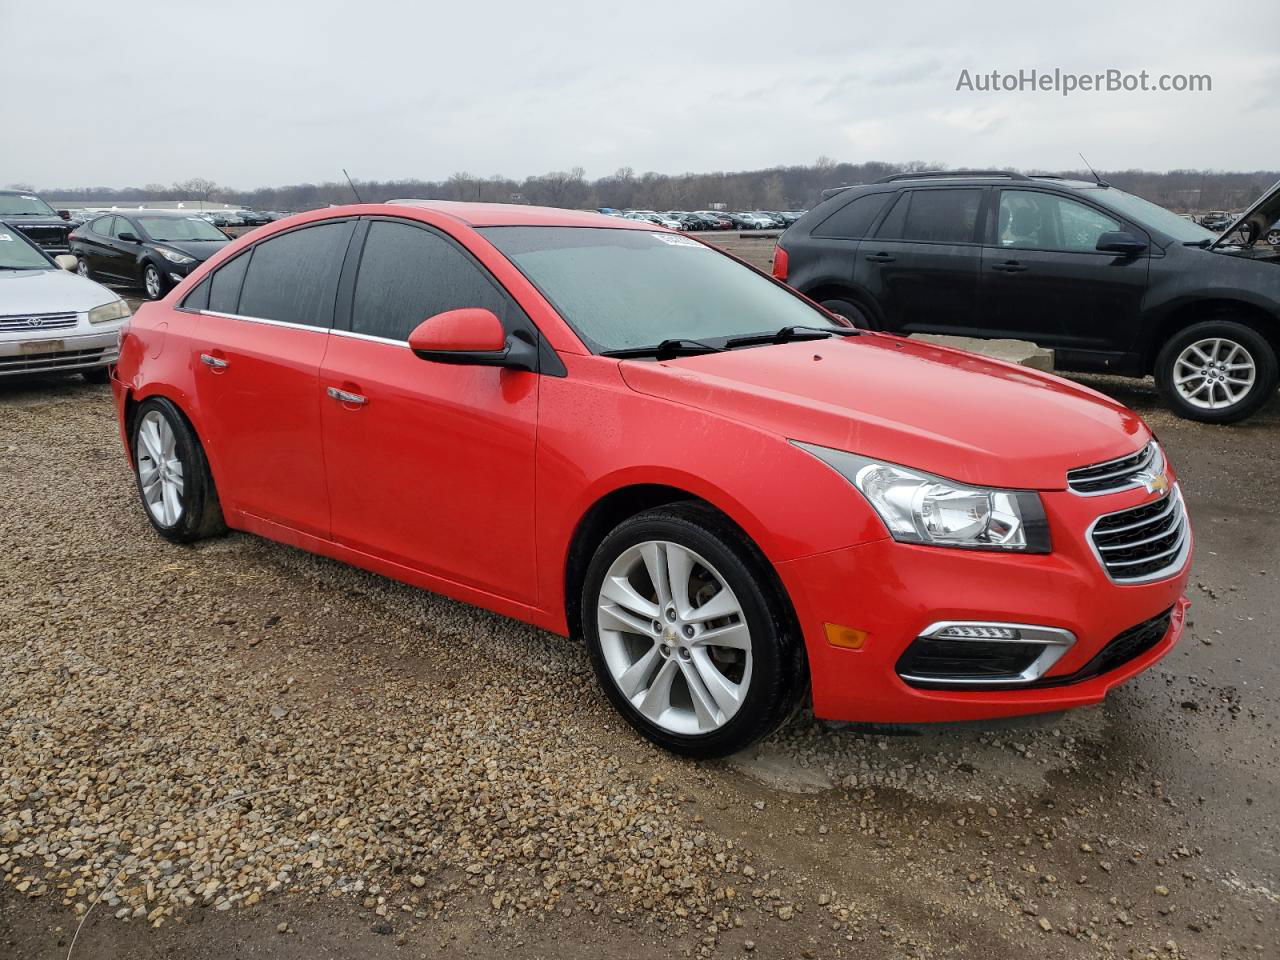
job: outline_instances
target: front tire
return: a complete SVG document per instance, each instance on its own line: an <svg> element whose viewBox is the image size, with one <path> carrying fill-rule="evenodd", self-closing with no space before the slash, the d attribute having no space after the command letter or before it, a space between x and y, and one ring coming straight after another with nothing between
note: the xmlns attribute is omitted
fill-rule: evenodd
<svg viewBox="0 0 1280 960"><path fill-rule="evenodd" d="M77 274L86 279L93 279L92 272L87 259L83 256L77 256Z"/></svg>
<svg viewBox="0 0 1280 960"><path fill-rule="evenodd" d="M613 705L636 730L659 746L686 756L705 758L729 755L767 735L792 713L808 679L802 642L792 623L789 608L760 553L740 531L713 509L691 501L650 509L623 522L602 541L588 567L581 600L585 639L598 680Z"/></svg>
<svg viewBox="0 0 1280 960"><path fill-rule="evenodd" d="M1230 320L1210 320L1193 325L1177 332L1165 343L1156 358L1154 372L1157 388L1168 406L1181 417L1202 422L1222 424L1240 421L1253 414L1275 394L1277 386L1277 359L1271 344L1253 327Z"/></svg>
<svg viewBox="0 0 1280 960"><path fill-rule="evenodd" d="M161 536L175 543L188 543L225 532L226 528L210 469L200 442L184 416L172 402L162 398L150 398L140 405L134 419L131 441L136 481L144 511L152 525Z"/></svg>
<svg viewBox="0 0 1280 960"><path fill-rule="evenodd" d="M153 263L146 263L143 272L143 289L147 299L152 301L157 300L164 296L168 288L162 271Z"/></svg>

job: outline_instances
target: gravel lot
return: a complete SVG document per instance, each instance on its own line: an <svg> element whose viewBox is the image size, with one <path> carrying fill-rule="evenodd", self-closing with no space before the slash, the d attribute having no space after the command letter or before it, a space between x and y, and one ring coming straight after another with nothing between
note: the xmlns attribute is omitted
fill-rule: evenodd
<svg viewBox="0 0 1280 960"><path fill-rule="evenodd" d="M1085 957L1280 957L1280 689L1273 631L1280 609L1280 510L1273 500L1280 454L1280 401L1240 428L1211 428L1175 420L1157 407L1150 384L1091 380L1148 416L1181 473L1199 539L1191 631L1178 650L1094 710L991 724L909 730L835 729L802 716L751 754L703 765L672 759L636 739L596 692L584 654L572 642L244 534L181 549L159 540L145 523L119 443L108 391L71 380L0 386L0 540L7 558L0 575L0 957L448 956Z"/></svg>

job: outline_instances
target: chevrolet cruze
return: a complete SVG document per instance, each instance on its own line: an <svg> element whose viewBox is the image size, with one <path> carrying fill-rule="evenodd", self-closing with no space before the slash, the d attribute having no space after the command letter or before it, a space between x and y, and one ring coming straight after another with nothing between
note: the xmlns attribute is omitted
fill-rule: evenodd
<svg viewBox="0 0 1280 960"><path fill-rule="evenodd" d="M403 201L312 211L261 229L212 256L159 302L142 306L125 332L113 381L123 439L146 515L161 536L181 544L234 528L319 553L583 640L608 699L644 735L674 752L722 756L768 733L807 697L819 717L849 721L913 723L1025 714L1091 704L1171 650L1183 628L1192 537L1178 483L1150 429L1130 410L1082 386L1017 366L849 326L782 284L698 240L619 217L517 206Z"/></svg>

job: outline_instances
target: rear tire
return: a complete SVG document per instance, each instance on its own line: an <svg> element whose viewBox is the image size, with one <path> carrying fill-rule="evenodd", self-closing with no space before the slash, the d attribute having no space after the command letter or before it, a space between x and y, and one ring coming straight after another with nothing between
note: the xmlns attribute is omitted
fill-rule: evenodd
<svg viewBox="0 0 1280 960"><path fill-rule="evenodd" d="M598 680L615 709L644 737L672 752L696 758L721 757L738 751L768 734L792 714L807 686L807 664L803 645L786 600L759 550L725 517L701 503L681 502L645 511L622 522L601 542L589 564L580 600L585 640ZM648 571L661 570L656 580Z"/></svg>
<svg viewBox="0 0 1280 960"><path fill-rule="evenodd" d="M851 322L856 328L867 330L873 329L869 316L863 308L851 301L840 299L829 299L821 302L821 306L833 313L843 317Z"/></svg>
<svg viewBox="0 0 1280 960"><path fill-rule="evenodd" d="M1176 332L1162 347L1155 361L1154 372L1157 387L1166 404L1180 417L1201 422L1222 424L1237 422L1252 415L1274 396L1277 388L1277 358L1271 344L1254 328L1232 320L1221 319L1197 323Z"/></svg>
<svg viewBox="0 0 1280 960"><path fill-rule="evenodd" d="M165 398L149 398L139 406L134 419L131 435L132 455L139 494L146 517L162 537L175 543L187 543L224 533L226 528L208 462L198 438L177 406Z"/></svg>

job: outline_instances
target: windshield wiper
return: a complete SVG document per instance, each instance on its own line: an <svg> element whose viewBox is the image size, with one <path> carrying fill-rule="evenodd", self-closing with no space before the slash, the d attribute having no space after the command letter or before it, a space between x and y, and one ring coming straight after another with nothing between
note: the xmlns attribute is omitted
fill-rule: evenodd
<svg viewBox="0 0 1280 960"><path fill-rule="evenodd" d="M655 345L627 348L605 351L600 355L621 359L651 357L658 359L665 359L683 355L694 355L717 352L722 352L723 348L689 338L669 338Z"/></svg>
<svg viewBox="0 0 1280 960"><path fill-rule="evenodd" d="M833 335L857 335L860 331L853 327L829 327L798 325L789 325L770 333L751 334L728 339L725 343L726 350L741 346L774 343L782 343L799 340L824 339Z"/></svg>

